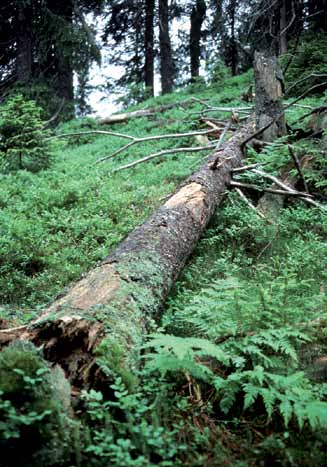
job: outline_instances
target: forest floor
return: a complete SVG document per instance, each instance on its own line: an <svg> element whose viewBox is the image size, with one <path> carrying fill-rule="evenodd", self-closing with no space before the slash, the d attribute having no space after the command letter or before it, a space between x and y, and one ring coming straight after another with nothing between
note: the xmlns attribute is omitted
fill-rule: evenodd
<svg viewBox="0 0 327 467"><path fill-rule="evenodd" d="M89 427L89 438L81 449L82 465L103 466L109 458L112 466L239 466L326 466L327 389L326 370L322 363L326 356L326 213L297 199L288 198L284 208L273 222L259 215L233 190L227 192L223 205L217 212L174 288L156 330L145 347L145 366L141 375L142 386L130 396L119 374L113 387L120 409L125 415L104 422L96 418L109 407L96 393L85 395L85 404L90 404L84 424ZM170 154L125 170L114 172L121 166L164 149L203 145L194 137L150 141L135 145L110 160L97 164L97 160L114 152L125 143L123 139L114 136L88 134L53 141L54 163L50 169L36 174L23 171L10 175L0 175L0 304L0 318L9 326L28 323L67 286L101 261L132 230L160 205L179 183L191 173L211 151ZM182 102L177 106L150 118L139 118L107 127L101 126L91 119L74 120L55 129L57 134L98 130L106 130L141 137L209 129L199 118L206 106L245 107L241 95L253 80L250 72L211 87L194 86L170 95L149 100L129 110ZM303 171L311 191L322 204L325 189L322 141L307 139L291 142L298 155L312 155L315 162ZM277 176L291 158L284 138L268 145L258 154L251 148L244 163L261 163L269 174ZM287 122L291 126L309 109L293 105L287 112ZM263 189L272 183L250 174L241 176L244 182L254 184ZM309 97L299 102L303 106L319 106L324 98ZM232 112L210 112L210 117L228 122ZM245 191L255 205L260 196L251 191ZM300 124L304 129L309 119L304 119Z"/></svg>

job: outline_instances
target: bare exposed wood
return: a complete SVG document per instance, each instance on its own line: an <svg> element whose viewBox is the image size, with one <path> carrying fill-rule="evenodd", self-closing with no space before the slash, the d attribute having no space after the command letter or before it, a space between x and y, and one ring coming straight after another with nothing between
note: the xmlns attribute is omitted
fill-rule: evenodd
<svg viewBox="0 0 327 467"><path fill-rule="evenodd" d="M156 114L156 112L152 109L143 109L137 111L126 113L117 114L111 115L101 118L98 122L101 124L111 124L124 123L134 118L140 118L152 116Z"/></svg>
<svg viewBox="0 0 327 467"><path fill-rule="evenodd" d="M196 131L184 133L176 134L157 135L146 137L141 137L141 138L129 136L128 138L132 141L131 142L120 148L113 153L107 156L100 158L95 162L98 163L106 161L114 157L136 144L142 143L150 141L155 141L165 139L172 139L176 138L179 139L185 137L190 137L200 135L208 135L212 134L217 130L211 129L213 130Z"/></svg>
<svg viewBox="0 0 327 467"><path fill-rule="evenodd" d="M278 65L277 58L268 51L262 52L256 51L254 59L255 87L255 98L256 120L257 128L261 128L267 126L267 128L261 132L262 136L265 141L271 141L287 133L286 128L282 102L283 88L281 71Z"/></svg>
<svg viewBox="0 0 327 467"><path fill-rule="evenodd" d="M132 232L102 263L69 289L63 296L58 298L41 316L30 325L21 329L0 331L0 346L7 345L14 339L27 339L43 347L45 358L61 366L72 385L79 388L100 387L103 374L94 351L101 344L106 365L116 373L134 375L139 361L140 346L153 321L159 317L161 308L173 284L217 207L223 198L227 186L230 180L231 169L240 166L242 155L240 143L253 129L252 122L235 134L222 148L226 163L217 170L210 170L210 166L217 157L215 151L201 168L188 178L170 198L146 221Z"/></svg>
<svg viewBox="0 0 327 467"><path fill-rule="evenodd" d="M117 172L123 170L134 167L142 163L147 162L155 158L161 157L165 155L179 153L196 152L209 150L215 148L216 142L204 146L192 147L175 148L164 150L158 152L137 160L125 165L119 167L112 172Z"/></svg>
<svg viewBox="0 0 327 467"><path fill-rule="evenodd" d="M195 99L191 98L186 100L178 101L173 103L160 105L161 106L152 107L141 109L135 111L117 114L110 115L100 118L98 121L99 124L108 124L125 123L132 119L138 118L151 117L169 110L180 107L184 108L193 104Z"/></svg>

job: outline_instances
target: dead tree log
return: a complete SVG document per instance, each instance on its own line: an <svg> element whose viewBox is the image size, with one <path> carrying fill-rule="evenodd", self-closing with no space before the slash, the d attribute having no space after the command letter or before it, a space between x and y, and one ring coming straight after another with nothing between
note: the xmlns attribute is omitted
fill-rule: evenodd
<svg viewBox="0 0 327 467"><path fill-rule="evenodd" d="M265 141L272 141L277 138L286 134L286 126L282 100L283 88L282 73L278 65L277 57L268 50L260 52L256 51L254 58L255 90L256 125L258 129L267 127L262 133L261 138ZM265 216L269 216L274 219L282 206L284 201L284 197L266 193L259 202L258 208Z"/></svg>
<svg viewBox="0 0 327 467"><path fill-rule="evenodd" d="M130 112L110 115L99 119L98 123L103 124L110 124L123 123L127 122L132 119L138 118L151 117L171 109L178 107L185 107L193 103L191 99L187 100L178 102L170 104L166 104L159 106L146 108Z"/></svg>
<svg viewBox="0 0 327 467"><path fill-rule="evenodd" d="M203 166L186 180L175 193L150 218L137 228L96 268L87 274L66 293L55 301L38 319L28 326L0 331L0 346L7 345L14 340L21 339L32 341L36 346L42 346L45 358L50 361L61 366L73 386L79 388L98 387L98 383L103 371L97 359L97 349L102 348L106 368L132 377L139 362L139 352L145 336L159 317L162 306L173 284L222 198L230 179L231 170L240 165L242 156L240 144L253 130L254 124L251 122L208 158ZM219 154L220 161L216 170L212 168Z"/></svg>
<svg viewBox="0 0 327 467"><path fill-rule="evenodd" d="M272 121L275 120L264 132L262 136L265 141L271 141L278 137L286 134L286 128L282 102L283 88L283 84L282 73L278 65L276 56L272 55L267 51L261 52L256 51L254 59L255 88L256 123L258 128L264 127Z"/></svg>

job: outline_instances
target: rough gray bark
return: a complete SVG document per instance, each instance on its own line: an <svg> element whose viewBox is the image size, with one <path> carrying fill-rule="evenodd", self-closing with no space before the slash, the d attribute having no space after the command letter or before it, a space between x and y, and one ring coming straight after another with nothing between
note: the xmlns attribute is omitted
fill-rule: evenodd
<svg viewBox="0 0 327 467"><path fill-rule="evenodd" d="M263 127L273 120L277 121L263 132L261 136L264 141L272 141L277 138L286 134L286 125L283 110L282 96L283 90L282 73L278 66L277 59L270 51L256 51L254 58L255 93L256 124L258 129ZM276 219L284 202L284 196L275 195L267 192L259 201L258 208L266 217L270 217L273 221ZM280 115L283 115L278 119L276 118Z"/></svg>
<svg viewBox="0 0 327 467"><path fill-rule="evenodd" d="M205 18L206 10L206 5L205 0L196 0L196 2L192 9L191 13L190 24L190 51L191 73L191 77L192 81L199 76L200 63L201 51L201 30L203 22Z"/></svg>
<svg viewBox="0 0 327 467"><path fill-rule="evenodd" d="M232 74L234 77L237 73L237 50L235 32L235 23L236 7L237 3L236 0L231 0L229 5L230 15L231 39L230 37L230 48L231 62Z"/></svg>
<svg viewBox="0 0 327 467"><path fill-rule="evenodd" d="M146 0L146 7L145 30L145 54L144 77L145 85L151 96L155 95L154 94L154 18L155 0Z"/></svg>
<svg viewBox="0 0 327 467"><path fill-rule="evenodd" d="M287 51L287 31L286 4L286 0L282 0L282 4L280 8L279 29L280 29L279 38L279 53L282 55L286 53Z"/></svg>
<svg viewBox="0 0 327 467"><path fill-rule="evenodd" d="M256 51L254 59L255 87L255 100L256 120L257 128L263 127L278 116L283 114L282 98L283 92L283 88L282 73L278 65L276 56L267 51L261 52ZM282 116L265 131L262 136L265 141L271 141L278 137L286 134L286 126L284 116Z"/></svg>
<svg viewBox="0 0 327 467"><path fill-rule="evenodd" d="M186 180L182 185L150 218L137 228L95 269L90 272L66 293L58 299L34 322L30 326L0 331L0 346L6 345L16 339L30 339L38 346L43 345L45 358L60 365L73 386L86 388L97 386L102 377L94 352L100 342L105 350L106 365L120 372L129 372L132 376L138 364L140 348L146 334L151 328L153 321L158 319L164 302L173 284L195 246L216 208L222 200L226 187L230 180L231 169L240 166L242 155L239 143L253 131L253 122L234 135L217 153L213 153L203 166ZM219 156L219 165L215 163ZM212 170L214 164L218 169Z"/></svg>
<svg viewBox="0 0 327 467"><path fill-rule="evenodd" d="M169 9L168 0L159 0L159 31L160 53L160 68L161 80L162 94L164 94L172 92L173 86L173 66L171 44L169 30Z"/></svg>
<svg viewBox="0 0 327 467"><path fill-rule="evenodd" d="M65 102L64 109L65 119L73 118L75 113L74 108L74 97L73 74L73 45L70 38L66 40L64 48L58 41L54 41L51 45L51 50L49 60L49 78L52 80L54 88L58 97ZM55 0L48 0L47 4L50 11L59 17L63 17L69 26L69 30L73 28L73 0L68 0L65 2L58 2Z"/></svg>
<svg viewBox="0 0 327 467"><path fill-rule="evenodd" d="M17 80L20 82L27 82L31 79L32 71L32 19L33 13L31 4L21 4L23 5L18 5L16 31L17 29L17 51L16 68Z"/></svg>

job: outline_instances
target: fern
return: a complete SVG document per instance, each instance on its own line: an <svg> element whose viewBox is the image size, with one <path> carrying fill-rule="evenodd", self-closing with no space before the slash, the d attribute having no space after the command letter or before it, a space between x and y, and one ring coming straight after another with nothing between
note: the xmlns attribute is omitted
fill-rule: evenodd
<svg viewBox="0 0 327 467"><path fill-rule="evenodd" d="M288 375L291 367L296 368L297 364L297 355L295 345L300 342L306 342L310 339L303 333L297 330L287 328L265 330L256 334L237 339L233 337L226 342L215 344L206 339L200 338L185 338L172 335L158 334L151 335L149 342L143 347L155 350L145 355L146 361L146 371L150 373L157 372L164 376L170 373L192 376L195 380L199 380L211 385L216 391L216 397L219 401L219 406L222 412L227 414L236 409L236 401L243 397L243 412L250 411L261 398L269 421L275 411L280 413L286 427L293 418L297 420L300 430L307 421L313 429L319 426L327 427L326 419L327 413L327 404L317 400L311 384L303 372L296 371ZM216 368L220 368L219 375Z"/></svg>
<svg viewBox="0 0 327 467"><path fill-rule="evenodd" d="M213 374L210 368L200 361L206 357L209 357L227 366L231 359L230 355L211 342L205 339L193 338L184 338L171 335L157 334L153 334L150 338L149 342L143 348L153 348L157 352L146 354L147 363L145 368L150 371L158 371L164 376L168 371L172 372L176 372L180 371L187 372L196 378L199 378L205 381L211 381Z"/></svg>

